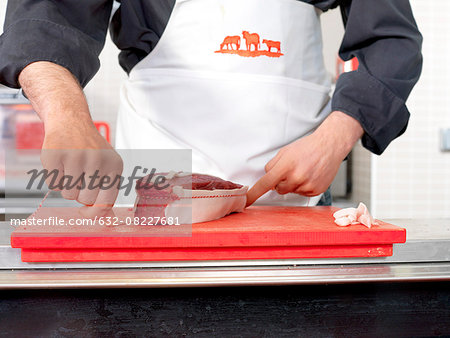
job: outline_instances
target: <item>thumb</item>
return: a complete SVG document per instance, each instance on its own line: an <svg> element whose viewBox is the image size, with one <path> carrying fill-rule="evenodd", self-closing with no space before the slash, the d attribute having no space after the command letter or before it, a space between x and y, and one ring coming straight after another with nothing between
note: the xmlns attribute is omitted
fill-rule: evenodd
<svg viewBox="0 0 450 338"><path fill-rule="evenodd" d="M247 193L247 197L246 208L252 204L259 198L267 192L275 187L284 177L284 173L281 165L274 165L274 167L270 170L255 183Z"/></svg>

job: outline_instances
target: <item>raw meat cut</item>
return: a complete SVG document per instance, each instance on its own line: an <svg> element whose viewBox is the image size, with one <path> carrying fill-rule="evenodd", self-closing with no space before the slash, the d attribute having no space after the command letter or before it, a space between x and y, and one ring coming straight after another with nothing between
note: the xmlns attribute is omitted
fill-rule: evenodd
<svg viewBox="0 0 450 338"><path fill-rule="evenodd" d="M167 173L158 173L146 176L137 181L136 187L137 197L135 205L135 216L142 218L173 218L178 217L177 221L183 223L195 223L209 221L223 217L232 212L240 212L244 210L246 199L246 194L248 187L208 175L179 172L171 172Z"/></svg>
<svg viewBox="0 0 450 338"><path fill-rule="evenodd" d="M179 173L172 172L168 173L156 173L152 175L148 175L137 181L136 189L140 195L146 195L149 191L153 196L154 192L152 186L158 177L165 177L165 183L171 186L179 186L185 189L200 190L211 190L224 189L226 190L243 188L243 186L214 176L192 173L194 174L184 173Z"/></svg>
<svg viewBox="0 0 450 338"><path fill-rule="evenodd" d="M377 224L377 221L373 219L367 208L365 204L359 202L358 208L347 208L336 211L333 215L335 219L335 223L339 226L347 226L353 224L362 224L369 228Z"/></svg>

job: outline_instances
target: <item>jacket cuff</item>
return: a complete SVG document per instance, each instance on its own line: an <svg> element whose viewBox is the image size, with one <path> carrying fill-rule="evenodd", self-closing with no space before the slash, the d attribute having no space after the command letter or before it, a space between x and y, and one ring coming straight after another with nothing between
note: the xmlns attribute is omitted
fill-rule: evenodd
<svg viewBox="0 0 450 338"><path fill-rule="evenodd" d="M27 19L18 21L6 29L0 40L0 81L11 88L20 88L18 81L18 77L21 71L29 64L38 61L47 61L55 63L69 70L78 80L83 87L90 81L100 67L100 63L97 56L100 51L95 47L96 41L83 33L69 27L60 25L50 21L37 19ZM32 32L38 30L40 34L29 34ZM35 39L40 36L42 39Z"/></svg>
<svg viewBox="0 0 450 338"><path fill-rule="evenodd" d="M404 101L397 96L384 85L368 73L360 70L344 73L339 76L334 94L332 100L332 111L340 111L349 115L358 120L364 130L364 134L362 138L362 143L365 148L378 155L384 151L390 142L405 132L408 122L410 114L406 106Z"/></svg>

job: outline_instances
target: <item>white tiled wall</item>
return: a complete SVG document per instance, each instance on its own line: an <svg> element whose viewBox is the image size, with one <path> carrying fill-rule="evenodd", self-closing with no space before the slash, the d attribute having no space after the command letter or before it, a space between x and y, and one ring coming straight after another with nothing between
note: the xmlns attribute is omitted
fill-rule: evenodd
<svg viewBox="0 0 450 338"><path fill-rule="evenodd" d="M362 202L369 206L371 205L371 153L364 148L362 146L360 142L355 146L352 152L352 191L351 198L355 205L360 202Z"/></svg>
<svg viewBox="0 0 450 338"><path fill-rule="evenodd" d="M323 43L323 51L325 67L332 78L336 77L335 76L336 68L336 59L338 52L344 33L344 28L343 23L339 9L334 9L321 14L321 24Z"/></svg>

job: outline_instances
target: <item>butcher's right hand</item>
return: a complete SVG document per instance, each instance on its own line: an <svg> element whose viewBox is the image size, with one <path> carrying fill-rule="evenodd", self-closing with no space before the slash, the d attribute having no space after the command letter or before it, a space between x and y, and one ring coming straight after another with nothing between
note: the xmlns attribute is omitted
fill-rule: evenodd
<svg viewBox="0 0 450 338"><path fill-rule="evenodd" d="M50 176L45 180L52 190L60 190L63 197L69 200L75 200L84 205L79 211L85 217L91 218L111 215L111 210L117 197L119 180L116 180L116 184L112 184L116 178L120 177L123 167L123 163L121 157L99 133L89 116L81 117L68 114L66 116L45 124L45 136L41 154L41 161L44 168L50 172L56 169L57 179ZM84 187L80 177L85 181ZM72 178L71 184L66 183Z"/></svg>
<svg viewBox="0 0 450 338"><path fill-rule="evenodd" d="M117 185L111 184L117 175L121 175L123 165L122 160L107 141L100 135L93 123L85 96L79 83L69 70L55 63L44 61L36 61L26 66L19 75L19 82L34 108L44 124L45 136L41 154L41 161L43 165L49 172L56 170L57 176L55 180L49 175L47 182L52 190L60 190L64 198L77 201L85 205L80 211L85 217L105 216L110 212L118 193ZM73 184L84 174L84 182L94 184ZM93 175L99 176L94 182L88 178ZM103 188L99 181L103 177ZM72 177L71 185L66 183ZM56 188L51 181L56 181Z"/></svg>

